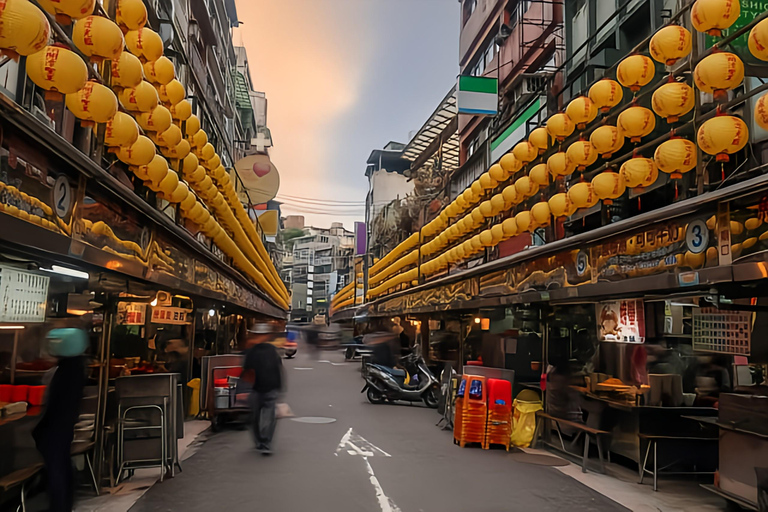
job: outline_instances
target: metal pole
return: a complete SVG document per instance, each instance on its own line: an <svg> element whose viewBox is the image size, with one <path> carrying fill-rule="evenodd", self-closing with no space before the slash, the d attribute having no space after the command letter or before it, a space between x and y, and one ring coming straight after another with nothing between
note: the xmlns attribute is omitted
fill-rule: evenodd
<svg viewBox="0 0 768 512"><path fill-rule="evenodd" d="M111 351L111 340L114 317L114 312L108 310L105 314L99 352L99 359L98 363L99 367L97 411L95 422L95 449L94 460L97 486L101 487L102 475L104 464L105 453L104 444L105 424L108 394L109 380L109 355ZM112 306L116 307L116 303Z"/></svg>
<svg viewBox="0 0 768 512"><path fill-rule="evenodd" d="M16 366L17 362L16 362L18 354L18 346L19 330L14 331L14 336L12 352L10 366L10 384L14 386L15 382Z"/></svg>

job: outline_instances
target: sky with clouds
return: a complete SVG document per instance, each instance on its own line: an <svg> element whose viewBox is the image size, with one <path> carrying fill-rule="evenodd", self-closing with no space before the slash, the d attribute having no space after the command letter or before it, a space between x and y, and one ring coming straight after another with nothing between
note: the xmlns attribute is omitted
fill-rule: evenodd
<svg viewBox="0 0 768 512"><path fill-rule="evenodd" d="M268 100L268 122L275 145L270 154L281 175L280 197L286 197L282 215L302 213L308 224L324 227L341 220L349 230L354 220L363 220L367 180L364 174L367 158L372 150L381 148L390 140L405 142L425 121L455 82L458 71L459 6L458 0L237 0L238 16L242 23L233 40L247 48L254 88L266 92Z"/></svg>

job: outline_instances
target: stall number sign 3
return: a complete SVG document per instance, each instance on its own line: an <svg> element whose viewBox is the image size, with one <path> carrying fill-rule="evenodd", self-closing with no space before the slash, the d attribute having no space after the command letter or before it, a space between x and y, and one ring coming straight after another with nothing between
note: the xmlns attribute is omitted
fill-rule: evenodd
<svg viewBox="0 0 768 512"><path fill-rule="evenodd" d="M686 235L686 246L689 251L695 254L699 254L707 249L709 241L709 230L707 227L705 222L701 220L696 220L688 224Z"/></svg>
<svg viewBox="0 0 768 512"><path fill-rule="evenodd" d="M177 325L181 325L189 323L188 317L189 311L181 308L167 307L153 307L152 312L151 322L155 323Z"/></svg>
<svg viewBox="0 0 768 512"><path fill-rule="evenodd" d="M56 215L60 218L64 218L69 215L72 209L73 197L72 190L67 177L62 175L57 178L55 182L53 192L54 198L54 208Z"/></svg>

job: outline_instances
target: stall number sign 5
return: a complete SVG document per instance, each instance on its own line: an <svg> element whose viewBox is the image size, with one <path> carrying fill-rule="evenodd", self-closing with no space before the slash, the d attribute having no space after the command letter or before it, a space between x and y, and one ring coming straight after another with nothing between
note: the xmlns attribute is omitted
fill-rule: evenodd
<svg viewBox="0 0 768 512"><path fill-rule="evenodd" d="M686 245L688 250L695 254L699 254L707 249L709 241L709 231L704 221L700 220L696 220L688 224L686 235Z"/></svg>
<svg viewBox="0 0 768 512"><path fill-rule="evenodd" d="M60 218L64 218L69 215L72 209L73 197L72 190L67 177L62 175L56 179L53 190L54 208L56 215Z"/></svg>

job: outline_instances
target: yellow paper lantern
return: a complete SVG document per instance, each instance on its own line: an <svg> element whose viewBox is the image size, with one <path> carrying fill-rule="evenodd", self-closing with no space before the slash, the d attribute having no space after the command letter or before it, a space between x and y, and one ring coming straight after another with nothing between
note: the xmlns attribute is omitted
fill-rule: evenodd
<svg viewBox="0 0 768 512"><path fill-rule="evenodd" d="M215 177L219 180L228 177L225 170L223 166L221 166L221 161L219 156L216 153L212 158L204 162L203 166L211 170L215 170L220 173L220 176L218 175ZM434 228L433 231L437 231Z"/></svg>
<svg viewBox="0 0 768 512"><path fill-rule="evenodd" d="M740 16L740 0L697 0L694 4L691 10L691 19L693 27L700 32L704 32L713 36L720 36L723 30L729 28Z"/></svg>
<svg viewBox="0 0 768 512"><path fill-rule="evenodd" d="M492 206L495 215L505 210L507 206L506 202L502 194L496 194L491 198L490 202Z"/></svg>
<svg viewBox="0 0 768 512"><path fill-rule="evenodd" d="M590 136L590 141L597 152L605 159L610 159L613 153L619 150L623 147L625 138L622 132L618 127L607 125L603 125L594 130Z"/></svg>
<svg viewBox="0 0 768 512"><path fill-rule="evenodd" d="M546 124L546 128L549 134L557 140L562 142L567 137L573 133L575 129L575 125L566 113L557 113L550 117Z"/></svg>
<svg viewBox="0 0 768 512"><path fill-rule="evenodd" d="M522 163L519 161L517 159L512 152L509 152L500 159L499 164L503 169L506 173L508 177L513 175L522 168Z"/></svg>
<svg viewBox="0 0 768 512"><path fill-rule="evenodd" d="M764 19L753 27L748 38L748 46L752 55L761 60L768 61L768 19Z"/></svg>
<svg viewBox="0 0 768 512"><path fill-rule="evenodd" d="M561 152L554 153L547 161L547 167L551 175L555 178L562 176L567 176L573 173L576 168L576 164L570 160L565 152L559 151Z"/></svg>
<svg viewBox="0 0 768 512"><path fill-rule="evenodd" d="M551 211L548 202L541 201L533 205L531 209L531 215L534 224L538 227L545 227L549 225L551 220Z"/></svg>
<svg viewBox="0 0 768 512"><path fill-rule="evenodd" d="M698 63L693 72L694 82L699 90L708 93L713 94L716 99L721 99L727 96L727 91L736 88L743 82L744 76L744 66L742 61L737 55L727 52L716 52L707 56Z"/></svg>
<svg viewBox="0 0 768 512"><path fill-rule="evenodd" d="M529 175L530 179L540 187L544 187L549 185L549 174L548 169L546 164L538 164L529 171Z"/></svg>
<svg viewBox="0 0 768 512"><path fill-rule="evenodd" d="M686 114L692 110L695 104L695 94L692 88L686 82L671 82L663 85L653 93L652 100L652 107L654 112L661 117L665 118L668 123L673 123L678 121L680 117Z"/></svg>
<svg viewBox="0 0 768 512"><path fill-rule="evenodd" d="M470 207L474 205L477 201L474 194L471 189L471 187L469 187L465 190L464 190L461 196L464 200L466 204L466 208L465 209Z"/></svg>
<svg viewBox="0 0 768 512"><path fill-rule="evenodd" d="M165 157L178 160L183 159L190 155L191 148L189 142L185 140L182 140L174 146L170 147L160 147L162 153Z"/></svg>
<svg viewBox="0 0 768 512"><path fill-rule="evenodd" d="M477 207L472 210L471 214L471 218L473 222L473 226L476 227L480 225L485 220L485 216L482 212L480 208L481 207Z"/></svg>
<svg viewBox="0 0 768 512"><path fill-rule="evenodd" d="M138 86L143 80L143 69L140 60L135 56L128 52L122 52L117 60L112 62L111 69L111 86L114 88L133 88Z"/></svg>
<svg viewBox="0 0 768 512"><path fill-rule="evenodd" d="M169 129L172 125L172 117L170 111L162 105L159 105L149 113L143 113L136 116L136 120L145 132L161 133Z"/></svg>
<svg viewBox="0 0 768 512"><path fill-rule="evenodd" d="M130 146L122 146L117 154L118 159L123 162L130 165L137 166L147 165L153 158L156 154L155 146L149 138L140 135L137 139L135 143Z"/></svg>
<svg viewBox="0 0 768 512"><path fill-rule="evenodd" d="M123 51L124 44L125 44L122 32L114 22L104 16L88 16L77 21L74 25L72 33L72 41L81 52L95 62L100 62L104 60L118 60Z"/></svg>
<svg viewBox="0 0 768 512"><path fill-rule="evenodd" d="M212 144L207 143L196 150L195 153L198 157L198 158L204 162L213 158L216 154L215 149Z"/></svg>
<svg viewBox="0 0 768 512"><path fill-rule="evenodd" d="M112 118L106 122L104 142L106 146L113 147L130 146L136 142L139 136L139 132L137 124L131 116L122 112L116 112Z"/></svg>
<svg viewBox="0 0 768 512"><path fill-rule="evenodd" d="M655 128L656 121L654 113L645 107L635 106L626 109L618 116L617 125L624 135L630 138L630 141L637 143L645 136L649 135Z"/></svg>
<svg viewBox="0 0 768 512"><path fill-rule="evenodd" d="M178 182L176 187L174 191L170 195L166 195L166 200L172 203L180 203L186 199L190 194L189 188L186 184L182 182Z"/></svg>
<svg viewBox="0 0 768 512"><path fill-rule="evenodd" d="M768 130L768 94L767 94L760 97L756 102L754 112L754 118L756 123L763 129Z"/></svg>
<svg viewBox="0 0 768 512"><path fill-rule="evenodd" d="M724 162L729 160L729 155L737 152L744 148L749 139L749 131L747 125L738 117L726 115L717 116L704 122L698 130L697 139L698 145L705 153L716 156L717 161Z"/></svg>
<svg viewBox="0 0 768 512"><path fill-rule="evenodd" d="M163 43L161 37L155 32L147 27L138 28L140 29L128 31L125 35L126 46L130 52L139 58L143 62L149 62L157 60L163 55Z"/></svg>
<svg viewBox="0 0 768 512"><path fill-rule="evenodd" d="M539 186L528 176L523 176L515 181L515 187L518 195L524 198L528 198L534 196L539 189Z"/></svg>
<svg viewBox="0 0 768 512"><path fill-rule="evenodd" d="M196 171L199 165L199 161L195 154L190 152L183 159L181 166L181 170L184 176L187 181L192 181L190 178L192 174ZM204 169L202 174L205 174Z"/></svg>
<svg viewBox="0 0 768 512"><path fill-rule="evenodd" d="M567 193L558 193L551 197L548 202L551 213L554 217L558 218L570 216L575 212L577 208L571 201Z"/></svg>
<svg viewBox="0 0 768 512"><path fill-rule="evenodd" d="M617 199L623 195L626 189L623 177L619 174L612 171L604 171L593 178L592 183L593 189L598 198L606 204L611 204L613 199Z"/></svg>
<svg viewBox="0 0 768 512"><path fill-rule="evenodd" d="M658 177L658 169L653 159L641 157L633 157L623 163L620 169L620 174L624 181L626 187L634 188L651 186Z"/></svg>
<svg viewBox="0 0 768 512"><path fill-rule="evenodd" d="M62 25L69 25L74 20L80 19L92 14L94 12L96 0L37 0L41 7L49 13L55 16L58 23Z"/></svg>
<svg viewBox="0 0 768 512"><path fill-rule="evenodd" d="M516 159L524 165L530 162L535 159L538 155L538 149L529 142L527 141L521 141L513 148L512 152Z"/></svg>
<svg viewBox="0 0 768 512"><path fill-rule="evenodd" d="M206 178L208 178L204 168L202 166L198 166L191 175L188 176L188 181L191 183L195 183L202 184Z"/></svg>
<svg viewBox="0 0 768 512"><path fill-rule="evenodd" d="M207 133L201 129L196 132L191 138L190 142L193 147L199 149L203 147L208 144L208 140ZM197 157L200 157L199 153Z"/></svg>
<svg viewBox="0 0 768 512"><path fill-rule="evenodd" d="M608 78L604 78L592 85L589 91L589 97L598 109L604 113L608 112L622 101L623 97L623 90L619 83Z"/></svg>
<svg viewBox="0 0 768 512"><path fill-rule="evenodd" d="M174 170L169 170L163 180L158 183L152 182L154 181L148 183L148 187L153 190L157 192L162 192L166 198L174 192L178 186L179 182L178 174Z"/></svg>
<svg viewBox="0 0 768 512"><path fill-rule="evenodd" d="M509 185L503 189L502 194L503 200L504 198L506 208L510 208L510 207L519 203L523 198L518 194L517 189L515 185Z"/></svg>
<svg viewBox="0 0 768 512"><path fill-rule="evenodd" d="M445 208L444 212L448 218L452 218L452 217L456 216L458 207L456 205L454 201L453 203L451 203Z"/></svg>
<svg viewBox="0 0 768 512"><path fill-rule="evenodd" d="M480 238L480 234L473 236L470 240L470 241L472 245L473 252L477 252L482 249L483 245Z"/></svg>
<svg viewBox="0 0 768 512"><path fill-rule="evenodd" d="M571 186L567 193L568 197L573 205L577 208L590 208L599 202L599 198L595 193L591 182L580 182Z"/></svg>
<svg viewBox="0 0 768 512"><path fill-rule="evenodd" d="M530 143L537 149L539 155L543 154L548 149L549 145L549 134L545 127L538 127L529 134L528 141Z"/></svg>
<svg viewBox="0 0 768 512"><path fill-rule="evenodd" d="M76 117L87 123L105 123L113 118L117 112L118 108L118 102L116 96L109 88L94 81L88 81L80 91L66 95L65 105L72 113Z"/></svg>
<svg viewBox="0 0 768 512"><path fill-rule="evenodd" d="M165 131L154 134L155 135L150 134L150 136L157 145L163 147L174 147L182 142L182 136L180 128L175 125L171 125Z"/></svg>
<svg viewBox="0 0 768 512"><path fill-rule="evenodd" d="M116 21L125 31L132 30L136 30L144 26L147 21L147 10L142 0L117 0L116 7Z"/></svg>
<svg viewBox="0 0 768 512"><path fill-rule="evenodd" d="M641 87L645 86L653 79L655 72L655 66L651 58L641 55L631 55L619 63L617 70L617 78L620 83L634 92L639 91Z"/></svg>
<svg viewBox="0 0 768 512"><path fill-rule="evenodd" d="M120 101L124 108L129 111L147 113L152 112L159 104L157 93L154 87L147 82L142 80L140 84L134 88L125 88L120 93Z"/></svg>
<svg viewBox="0 0 768 512"><path fill-rule="evenodd" d="M501 224L497 224L492 226L490 230L492 237L492 245L495 246L500 242L507 239Z"/></svg>
<svg viewBox="0 0 768 512"><path fill-rule="evenodd" d="M193 114L186 120L185 127L185 137L192 143L192 139L197 133L201 128L200 122L198 117ZM206 140L207 143L207 137Z"/></svg>
<svg viewBox="0 0 768 512"><path fill-rule="evenodd" d="M192 112L191 108L191 104L187 100L183 100L172 106L169 109L175 121L185 121L189 119Z"/></svg>
<svg viewBox="0 0 768 512"><path fill-rule="evenodd" d="M490 173L486 172L479 177L478 181L483 190L489 190L494 188L498 185L497 181L490 177Z"/></svg>
<svg viewBox="0 0 768 512"><path fill-rule="evenodd" d="M515 216L504 220L501 225L505 237L510 238L516 236L519 232Z"/></svg>
<svg viewBox="0 0 768 512"><path fill-rule="evenodd" d="M47 45L50 35L50 26L47 18L41 10L27 0L5 0L0 6L0 48L10 56L17 60L19 55L26 56L39 52Z"/></svg>
<svg viewBox="0 0 768 512"><path fill-rule="evenodd" d="M461 194L456 197L455 203L457 206L457 214L463 212L468 206L467 202L462 194Z"/></svg>
<svg viewBox="0 0 768 512"><path fill-rule="evenodd" d="M197 197L192 191L187 188L187 192L188 192L186 197L180 201L179 206L182 211L187 218L189 212L190 212L197 202Z"/></svg>
<svg viewBox="0 0 768 512"><path fill-rule="evenodd" d="M571 120L576 124L576 128L580 130L584 129L588 123L592 122L597 117L597 106L593 103L591 99L585 96L580 96L570 101L570 102L566 108L566 113Z"/></svg>
<svg viewBox="0 0 768 512"><path fill-rule="evenodd" d="M186 93L184 86L177 80L175 79L166 85L162 85L157 88L159 97L162 102L168 105L174 105L184 100Z"/></svg>
<svg viewBox="0 0 768 512"><path fill-rule="evenodd" d="M692 42L691 33L684 27L677 25L669 25L662 28L655 33L651 39L649 45L649 51L653 59L661 63L668 65L673 65L676 61L689 55L692 48Z"/></svg>
<svg viewBox="0 0 768 512"><path fill-rule="evenodd" d="M492 179L498 182L504 182L508 177L506 173L500 164L495 164L489 168L488 173Z"/></svg>
<svg viewBox="0 0 768 512"><path fill-rule="evenodd" d="M470 188L472 192L478 200L481 198L484 192L484 189L480 183L479 180L475 180L471 185Z"/></svg>
<svg viewBox="0 0 768 512"><path fill-rule="evenodd" d="M525 210L520 212L514 217L517 227L517 233L519 234L527 231L531 231L537 227L533 224L533 220L531 216L531 211Z"/></svg>
<svg viewBox="0 0 768 512"><path fill-rule="evenodd" d="M46 46L39 52L29 55L26 62L26 69L28 77L37 85L47 91L62 94L72 94L83 88L88 80L88 73L86 65L79 55L61 46Z"/></svg>
<svg viewBox="0 0 768 512"><path fill-rule="evenodd" d="M590 141L580 140L570 145L566 152L567 159L575 164L578 170L583 171L597 161L598 153Z"/></svg>
<svg viewBox="0 0 768 512"><path fill-rule="evenodd" d="M143 66L145 77L151 83L158 85L165 85L175 79L175 68L173 62L165 56L162 56L154 61L149 61L144 63Z"/></svg>
<svg viewBox="0 0 768 512"><path fill-rule="evenodd" d="M148 164L140 166L134 169L136 176L146 182L154 182L158 184L168 175L169 167L167 161L161 155L154 155Z"/></svg>
<svg viewBox="0 0 768 512"><path fill-rule="evenodd" d="M697 163L697 146L691 141L680 138L673 138L663 143L657 147L654 156L654 160L659 170L669 174L671 178L676 179L682 178L682 174L688 172L696 167Z"/></svg>
<svg viewBox="0 0 768 512"><path fill-rule="evenodd" d="M480 206L480 211L485 218L490 218L497 214L498 212L492 205L491 201L484 201Z"/></svg>
<svg viewBox="0 0 768 512"><path fill-rule="evenodd" d="M489 247L493 245L494 239L490 229L481 232L479 236L480 236L480 242L483 247Z"/></svg>
<svg viewBox="0 0 768 512"><path fill-rule="evenodd" d="M460 221L463 227L464 232L468 232L472 230L475 226L475 222L473 218L471 212L463 217L461 221Z"/></svg>

